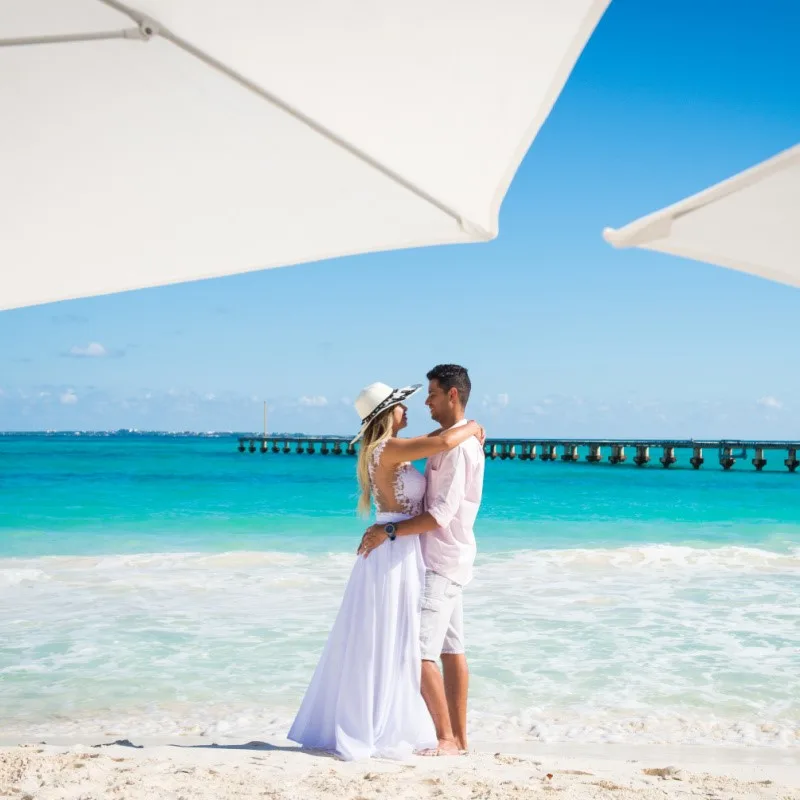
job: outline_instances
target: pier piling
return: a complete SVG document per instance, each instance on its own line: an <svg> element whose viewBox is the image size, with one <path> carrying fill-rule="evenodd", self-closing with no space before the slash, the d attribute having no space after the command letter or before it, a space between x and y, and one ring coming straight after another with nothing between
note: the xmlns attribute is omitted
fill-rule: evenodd
<svg viewBox="0 0 800 800"><path fill-rule="evenodd" d="M557 452L556 445L548 443L542 445L541 461L556 461L557 457Z"/></svg>
<svg viewBox="0 0 800 800"><path fill-rule="evenodd" d="M671 446L666 446L663 448L664 452L662 458L661 456L660 462L664 468L668 468L676 462L675 452L675 448Z"/></svg>
<svg viewBox="0 0 800 800"><path fill-rule="evenodd" d="M563 448L562 461L567 462L574 462L578 461L578 449L577 445L564 445Z"/></svg>
<svg viewBox="0 0 800 800"><path fill-rule="evenodd" d="M731 447L721 447L720 463L724 470L729 471L734 465L736 460L733 456Z"/></svg>
<svg viewBox="0 0 800 800"><path fill-rule="evenodd" d="M625 449L623 445L616 444L612 446L612 452L609 458L609 462L613 465L617 465L626 461Z"/></svg>
<svg viewBox="0 0 800 800"><path fill-rule="evenodd" d="M635 465L639 467L642 467L648 464L650 460L650 448L645 445L638 445L636 448L636 454L633 460Z"/></svg>

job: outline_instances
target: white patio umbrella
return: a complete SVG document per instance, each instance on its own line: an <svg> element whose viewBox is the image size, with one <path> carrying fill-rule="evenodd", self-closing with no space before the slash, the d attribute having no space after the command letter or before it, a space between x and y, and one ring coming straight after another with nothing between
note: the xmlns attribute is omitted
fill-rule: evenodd
<svg viewBox="0 0 800 800"><path fill-rule="evenodd" d="M499 207L519 163L543 123L609 0L295 0L133 0L129 6L115 0L3 0L0 28L0 309L249 271L350 254L443 243L483 241L496 236Z"/></svg>
<svg viewBox="0 0 800 800"><path fill-rule="evenodd" d="M753 167L699 193L629 224L618 230L606 228L603 233L605 240L617 247L640 247L710 263L759 276L771 280L800 287L800 143Z"/></svg>

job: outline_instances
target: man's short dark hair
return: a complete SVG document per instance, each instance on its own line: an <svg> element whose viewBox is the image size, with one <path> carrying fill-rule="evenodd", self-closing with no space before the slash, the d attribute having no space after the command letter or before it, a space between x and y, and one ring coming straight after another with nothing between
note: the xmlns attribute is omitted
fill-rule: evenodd
<svg viewBox="0 0 800 800"><path fill-rule="evenodd" d="M442 364L436 366L428 372L426 376L428 380L436 380L443 390L448 393L451 388L456 388L462 407L466 407L471 391L471 383L467 369L461 366L453 364Z"/></svg>

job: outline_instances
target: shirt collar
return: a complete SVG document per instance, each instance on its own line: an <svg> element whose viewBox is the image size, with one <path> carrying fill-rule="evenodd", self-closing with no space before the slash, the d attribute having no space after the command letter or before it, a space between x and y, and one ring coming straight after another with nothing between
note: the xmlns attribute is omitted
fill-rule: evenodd
<svg viewBox="0 0 800 800"><path fill-rule="evenodd" d="M466 425L467 423L468 425L468 420L465 418L457 422L449 428L442 430L449 430Z"/></svg>

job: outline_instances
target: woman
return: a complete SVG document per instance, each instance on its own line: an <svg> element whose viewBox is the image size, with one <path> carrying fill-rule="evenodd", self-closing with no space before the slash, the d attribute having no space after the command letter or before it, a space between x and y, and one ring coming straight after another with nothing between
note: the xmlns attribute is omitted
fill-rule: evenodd
<svg viewBox="0 0 800 800"><path fill-rule="evenodd" d="M358 558L352 570L333 628L288 737L308 748L331 751L347 760L378 756L403 759L416 748L436 744L436 734L420 693L420 671L419 618L424 569L418 535L399 537L373 550L367 558ZM367 515L374 501L378 523L385 524L410 518L422 512L425 494L425 476L409 463L453 448L473 436L483 439L483 429L476 423L405 440L396 435L408 424L405 400L419 390L419 385L394 390L384 383L374 383L362 390L355 404L363 425L353 442L363 438L358 454L359 512Z"/></svg>

